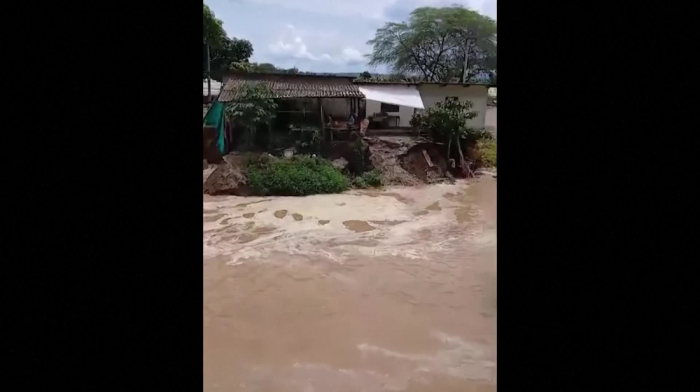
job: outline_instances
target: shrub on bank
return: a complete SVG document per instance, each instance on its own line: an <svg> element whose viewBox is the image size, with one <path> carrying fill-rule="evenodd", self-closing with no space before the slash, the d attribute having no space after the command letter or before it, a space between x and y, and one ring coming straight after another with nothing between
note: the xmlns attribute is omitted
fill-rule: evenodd
<svg viewBox="0 0 700 392"><path fill-rule="evenodd" d="M477 142L478 150L478 159L479 163L483 166L492 167L497 167L497 145L496 140L490 138L482 139Z"/></svg>
<svg viewBox="0 0 700 392"><path fill-rule="evenodd" d="M362 188L379 187L383 185L383 182L381 177L381 173L376 169L371 171L365 172L361 175L354 178L353 182L353 186L357 188Z"/></svg>
<svg viewBox="0 0 700 392"><path fill-rule="evenodd" d="M253 192L260 195L300 196L327 193L338 193L347 189L348 185L346 177L344 176L326 160L304 156L295 156L291 158L278 158L270 156L266 156L257 161L250 162L247 167L248 184Z"/></svg>

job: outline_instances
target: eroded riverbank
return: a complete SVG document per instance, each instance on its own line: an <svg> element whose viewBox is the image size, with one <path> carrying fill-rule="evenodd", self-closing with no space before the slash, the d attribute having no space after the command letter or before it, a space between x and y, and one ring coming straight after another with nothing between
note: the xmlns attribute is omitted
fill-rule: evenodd
<svg viewBox="0 0 700 392"><path fill-rule="evenodd" d="M204 280L204 391L364 391L403 390L407 391L496 390L496 179L484 178L476 182L389 189L382 191L353 191L338 195L320 195L305 197L205 197L203 210Z"/></svg>

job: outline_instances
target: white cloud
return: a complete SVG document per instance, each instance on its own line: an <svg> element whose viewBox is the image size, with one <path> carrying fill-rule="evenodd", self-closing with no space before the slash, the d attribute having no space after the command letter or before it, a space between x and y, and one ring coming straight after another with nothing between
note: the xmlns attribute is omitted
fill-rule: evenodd
<svg viewBox="0 0 700 392"><path fill-rule="evenodd" d="M351 47L347 47L343 49L342 54L342 58L347 62L363 62L365 59L363 55L357 50Z"/></svg>
<svg viewBox="0 0 700 392"><path fill-rule="evenodd" d="M276 41L268 45L269 50L273 53L290 55L294 58L301 59L307 59L317 61L322 59L314 55L308 51L307 46L294 25L286 24L284 29L280 34Z"/></svg>
<svg viewBox="0 0 700 392"><path fill-rule="evenodd" d="M361 72L365 70L380 72L386 71L382 66L377 69L369 68L363 53L371 53L371 47L365 43L373 37L376 30L388 21L405 20L413 9L420 6L446 6L457 3L470 7L492 17L496 17L496 0L294 0L203 0L224 23L224 27L229 35L250 40L254 50L251 61L272 63L281 68L296 67L303 71L328 72Z"/></svg>
<svg viewBox="0 0 700 392"><path fill-rule="evenodd" d="M335 0L331 1L325 0L297 0L293 1L285 0L245 0L245 2L264 5L338 16L356 16L375 19L387 19L387 14L385 11L389 8L403 8L412 9L423 6L447 6L455 4L460 4L485 14L493 18L496 18L496 0L351 0Z"/></svg>
<svg viewBox="0 0 700 392"><path fill-rule="evenodd" d="M382 9L386 6L390 5L397 0L333 0L297 0L293 1L285 0L245 0L245 2L258 4L275 7L282 7L293 10L299 10L337 16L359 16L375 18L382 18Z"/></svg>
<svg viewBox="0 0 700 392"><path fill-rule="evenodd" d="M272 53L279 55L291 56L296 59L306 59L314 61L325 62L336 64L357 64L366 62L364 57L360 51L352 47L348 46L335 54L337 55L332 55L327 52L319 55L310 52L302 36L309 36L313 37L313 35L309 35L290 24L286 24L279 34L278 38L272 43L267 46Z"/></svg>

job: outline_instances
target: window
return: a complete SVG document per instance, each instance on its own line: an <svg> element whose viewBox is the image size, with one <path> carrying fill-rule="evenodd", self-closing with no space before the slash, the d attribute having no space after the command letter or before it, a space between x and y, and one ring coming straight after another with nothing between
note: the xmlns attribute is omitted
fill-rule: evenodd
<svg viewBox="0 0 700 392"><path fill-rule="evenodd" d="M381 107L379 111L388 113L389 112L399 112L399 105L395 105L383 103L381 103Z"/></svg>

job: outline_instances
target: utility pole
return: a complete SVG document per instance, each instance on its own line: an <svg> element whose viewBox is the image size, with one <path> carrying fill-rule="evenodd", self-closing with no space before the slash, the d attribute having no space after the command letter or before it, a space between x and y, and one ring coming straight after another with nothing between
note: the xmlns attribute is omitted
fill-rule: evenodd
<svg viewBox="0 0 700 392"><path fill-rule="evenodd" d="M208 95L208 102L211 102L211 78L210 71L211 73L210 64L210 50L209 43L207 43L206 46L207 66L207 75Z"/></svg>

